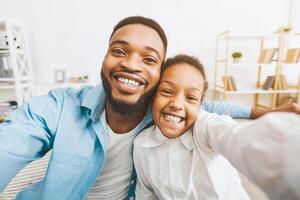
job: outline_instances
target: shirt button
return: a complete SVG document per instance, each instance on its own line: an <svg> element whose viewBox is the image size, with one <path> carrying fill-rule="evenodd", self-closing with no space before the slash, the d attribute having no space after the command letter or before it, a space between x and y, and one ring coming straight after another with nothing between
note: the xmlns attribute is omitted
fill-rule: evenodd
<svg viewBox="0 0 300 200"><path fill-rule="evenodd" d="M134 184L134 180L133 181L132 179L131 184Z"/></svg>

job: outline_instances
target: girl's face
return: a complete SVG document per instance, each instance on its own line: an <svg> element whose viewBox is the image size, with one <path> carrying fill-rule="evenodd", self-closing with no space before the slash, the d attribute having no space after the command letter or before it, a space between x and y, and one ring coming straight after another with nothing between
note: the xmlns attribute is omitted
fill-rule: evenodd
<svg viewBox="0 0 300 200"><path fill-rule="evenodd" d="M169 138L175 138L179 136L185 132L192 127L197 117L197 115L201 101L205 82L203 77L200 71L196 67L183 63L171 65L163 72L153 104L152 110L154 122L159 128L164 135Z"/></svg>

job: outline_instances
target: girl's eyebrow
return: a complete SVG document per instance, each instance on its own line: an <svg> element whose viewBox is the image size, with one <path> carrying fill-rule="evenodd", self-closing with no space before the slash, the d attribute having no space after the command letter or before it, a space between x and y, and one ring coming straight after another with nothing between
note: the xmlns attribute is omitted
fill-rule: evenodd
<svg viewBox="0 0 300 200"><path fill-rule="evenodd" d="M161 80L159 84L165 83L170 84L176 86L176 84L171 81L165 80Z"/></svg>
<svg viewBox="0 0 300 200"><path fill-rule="evenodd" d="M167 80L164 80L160 81L160 84L165 83L170 84L174 86L176 86L176 84L171 81ZM195 91L202 93L203 92L199 89L194 87L190 87L189 89L188 87L188 90Z"/></svg>

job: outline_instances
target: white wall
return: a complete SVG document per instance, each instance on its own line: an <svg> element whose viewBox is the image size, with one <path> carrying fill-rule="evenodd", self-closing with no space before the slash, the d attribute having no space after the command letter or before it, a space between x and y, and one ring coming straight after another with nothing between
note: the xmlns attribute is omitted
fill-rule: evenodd
<svg viewBox="0 0 300 200"><path fill-rule="evenodd" d="M207 72L211 75L214 61L215 47L215 38L217 34L227 29L234 33L247 34L267 34L275 31L279 26L287 25L289 19L288 6L289 1L285 0L225 0L185 0L154 0L150 1L134 0L129 1L119 0L111 1L89 0L25 0L0 0L0 20L11 19L18 21L26 25L28 33L36 82L54 82L54 69L66 69L67 75L71 76L83 74L88 74L93 82L98 81L102 58L106 50L109 36L115 24L124 17L132 15L141 15L153 18L159 22L166 31L169 41L168 56L181 52L188 53L198 56L207 68ZM300 28L299 4L298 0L292 0L298 7L293 9L292 21Z"/></svg>

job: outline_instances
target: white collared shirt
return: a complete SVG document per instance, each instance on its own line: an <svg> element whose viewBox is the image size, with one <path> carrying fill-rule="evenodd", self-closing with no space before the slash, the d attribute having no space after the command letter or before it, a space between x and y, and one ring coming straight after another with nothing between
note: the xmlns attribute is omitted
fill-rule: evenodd
<svg viewBox="0 0 300 200"><path fill-rule="evenodd" d="M234 200L244 200L249 198L242 185L236 170L221 156L216 154L214 150L208 144L207 134L212 131L216 132L224 130L223 128L230 127L236 123L229 117L220 117L214 114L210 114L205 112L201 112L194 127L197 125L197 129L191 129L179 137L174 139L168 139L161 133L158 127L153 126L146 130L137 137L134 142L134 161L138 177L136 192L137 199L182 199L186 200L199 199L203 200L207 199Z"/></svg>

